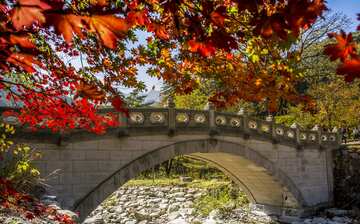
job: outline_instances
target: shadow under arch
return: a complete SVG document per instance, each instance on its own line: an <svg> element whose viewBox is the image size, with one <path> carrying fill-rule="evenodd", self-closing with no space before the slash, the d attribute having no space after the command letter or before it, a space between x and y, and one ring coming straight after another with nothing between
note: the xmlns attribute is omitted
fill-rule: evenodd
<svg viewBox="0 0 360 224"><path fill-rule="evenodd" d="M82 221L103 201L112 193L129 180L134 178L141 172L151 168L158 164L180 155L189 155L212 163L226 174L233 180L243 189L252 203L282 208L287 206L283 202L283 188L284 186L295 200L299 208L308 207L301 192L287 175L272 162L254 150L237 143L230 142L216 139L204 139L198 140L181 141L152 150L133 160L113 173L82 198L75 203L73 210L80 212L80 220Z"/></svg>

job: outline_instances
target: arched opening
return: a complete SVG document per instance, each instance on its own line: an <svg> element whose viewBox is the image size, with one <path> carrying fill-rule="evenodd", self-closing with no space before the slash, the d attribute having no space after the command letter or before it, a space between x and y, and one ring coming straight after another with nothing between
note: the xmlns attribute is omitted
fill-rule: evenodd
<svg viewBox="0 0 360 224"><path fill-rule="evenodd" d="M180 155L188 155L214 164L225 173L245 191L250 201L254 204L260 205L270 213L277 214L281 214L284 208L299 208L306 207L305 202L300 192L290 178L274 164L256 151L236 143L213 139L203 139L178 142L155 149L133 160L115 172L75 204L74 210L80 212L82 220L103 201L112 193L129 180L135 177L143 171L151 168L158 164Z"/></svg>

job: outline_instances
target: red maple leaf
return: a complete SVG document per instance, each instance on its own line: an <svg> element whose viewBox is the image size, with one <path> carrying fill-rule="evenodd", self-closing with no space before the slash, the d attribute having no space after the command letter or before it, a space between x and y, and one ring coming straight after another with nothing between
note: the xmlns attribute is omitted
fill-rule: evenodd
<svg viewBox="0 0 360 224"><path fill-rule="evenodd" d="M148 25L148 31L156 33L154 34L161 39L165 40L169 39L169 35L167 31L166 30L165 26L164 26L160 24L154 23L152 23Z"/></svg>
<svg viewBox="0 0 360 224"><path fill-rule="evenodd" d="M121 96L117 96L115 97L111 100L112 107L113 106L117 111L121 112L119 111L123 111L123 100L119 97Z"/></svg>
<svg viewBox="0 0 360 224"><path fill-rule="evenodd" d="M355 78L360 78L360 57L355 57L355 58L344 61L337 69L337 73L345 76L345 80L348 82L352 82Z"/></svg>
<svg viewBox="0 0 360 224"><path fill-rule="evenodd" d="M105 95L104 91L100 90L97 86L86 83L82 81L77 86L77 95L75 98L78 96L84 97L89 99L102 101L103 100L105 99Z"/></svg>
<svg viewBox="0 0 360 224"><path fill-rule="evenodd" d="M16 45L18 45L23 48L32 49L36 47L35 45L30 39L28 35L15 35L11 34L9 40L10 43Z"/></svg>
<svg viewBox="0 0 360 224"><path fill-rule="evenodd" d="M80 38L84 38L84 36L81 29L84 27L83 23L83 19L84 17L72 14L60 15L62 14L50 14L47 19L48 24L50 25L50 24L54 26L57 33L63 36L66 42L69 43L71 42L74 35L75 34L79 36Z"/></svg>
<svg viewBox="0 0 360 224"><path fill-rule="evenodd" d="M324 51L325 54L329 55L331 61L335 60L339 58L341 61L345 61L349 56L353 56L356 55L356 46L354 42L353 41L352 35L351 33L347 35L344 31L340 31L342 32L339 34L333 33L329 34L330 39L331 38L335 37L337 41L337 43L327 45Z"/></svg>
<svg viewBox="0 0 360 224"><path fill-rule="evenodd" d="M45 23L45 17L43 13L44 10L48 10L52 8L51 6L44 2L40 0L18 0L17 3L16 7L13 8L10 13L11 13L11 20L13 25L16 30L21 30L30 26L36 22L40 23L41 24Z"/></svg>
<svg viewBox="0 0 360 224"><path fill-rule="evenodd" d="M140 11L130 11L127 15L127 19L129 22L131 24L135 26L140 25L138 26L143 26L149 23L148 14L146 10L142 10Z"/></svg>
<svg viewBox="0 0 360 224"><path fill-rule="evenodd" d="M63 35L64 38L69 44L72 40L74 34L78 35L81 39L85 38L83 31L86 30L89 32L96 33L104 45L105 46L112 49L116 48L118 38L123 37L130 27L125 19L119 18L113 15L96 15L88 17L86 16L80 16L72 14L65 15L53 14L55 15L50 15L49 20L55 27L57 33Z"/></svg>
<svg viewBox="0 0 360 224"><path fill-rule="evenodd" d="M204 42L206 43L200 42L195 41L197 40L189 40L188 42L189 50L192 52L197 52L201 54L202 56L207 57L208 57L215 54L216 50L215 46L210 42Z"/></svg>
<svg viewBox="0 0 360 224"><path fill-rule="evenodd" d="M100 39L106 47L113 49L115 49L117 45L117 42L118 38L122 38L128 30L130 28L127 21L124 19L116 17L112 15L96 15L98 16L94 16L90 17L89 24L90 28L89 31L97 33Z"/></svg>
<svg viewBox="0 0 360 224"><path fill-rule="evenodd" d="M21 53L12 53L6 60L6 61L18 67L20 67L26 71L26 72L33 73L36 71L34 67L32 66L37 65L42 68L42 63L34 58L34 56L29 54Z"/></svg>
<svg viewBox="0 0 360 224"><path fill-rule="evenodd" d="M217 25L222 27L223 25L224 27L225 16L216 11L215 11L211 13L210 16L212 21Z"/></svg>

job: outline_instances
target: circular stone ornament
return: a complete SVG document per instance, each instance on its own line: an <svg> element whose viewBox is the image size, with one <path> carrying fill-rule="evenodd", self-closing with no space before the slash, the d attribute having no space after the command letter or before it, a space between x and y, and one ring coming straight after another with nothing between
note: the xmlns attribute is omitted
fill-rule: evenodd
<svg viewBox="0 0 360 224"><path fill-rule="evenodd" d="M275 132L276 134L281 136L284 135L284 130L283 129L278 127L278 128L275 129Z"/></svg>
<svg viewBox="0 0 360 224"><path fill-rule="evenodd" d="M306 140L307 136L306 137L306 133L300 133L300 140Z"/></svg>
<svg viewBox="0 0 360 224"><path fill-rule="evenodd" d="M295 135L294 131L288 131L287 133L287 137L292 138L296 137L295 136Z"/></svg>
<svg viewBox="0 0 360 224"><path fill-rule="evenodd" d="M322 135L321 138L322 141L327 141L328 139L329 138L325 135Z"/></svg>
<svg viewBox="0 0 360 224"><path fill-rule="evenodd" d="M329 140L332 141L336 141L336 137L334 135L330 135Z"/></svg>
<svg viewBox="0 0 360 224"><path fill-rule="evenodd" d="M165 119L165 117L164 113L160 112L154 112L150 114L150 122L154 124L159 123L164 123Z"/></svg>
<svg viewBox="0 0 360 224"><path fill-rule="evenodd" d="M188 123L189 121L189 115L185 113L178 113L176 116L176 121L179 123Z"/></svg>
<svg viewBox="0 0 360 224"><path fill-rule="evenodd" d="M240 127L241 125L241 119L239 118L234 117L230 119L230 125L233 127Z"/></svg>
<svg viewBox="0 0 360 224"><path fill-rule="evenodd" d="M270 126L265 124L264 123L261 127L261 131L267 133L271 132L270 131Z"/></svg>
<svg viewBox="0 0 360 224"><path fill-rule="evenodd" d="M141 124L143 123L145 119L143 113L139 112L130 112L129 116L130 118L130 120L132 123Z"/></svg>
<svg viewBox="0 0 360 224"><path fill-rule="evenodd" d="M205 123L206 119L206 116L203 114L197 113L199 114L195 114L194 117L194 121L197 123L201 124Z"/></svg>
<svg viewBox="0 0 360 224"><path fill-rule="evenodd" d="M311 134L310 133L309 138L311 141L315 141L316 139L316 135L315 134Z"/></svg>
<svg viewBox="0 0 360 224"><path fill-rule="evenodd" d="M256 121L249 121L248 123L248 127L251 129L256 129L257 128L257 124Z"/></svg>
<svg viewBox="0 0 360 224"><path fill-rule="evenodd" d="M221 124L221 126L226 125L226 120L225 116L217 116L215 120L216 124L220 126Z"/></svg>

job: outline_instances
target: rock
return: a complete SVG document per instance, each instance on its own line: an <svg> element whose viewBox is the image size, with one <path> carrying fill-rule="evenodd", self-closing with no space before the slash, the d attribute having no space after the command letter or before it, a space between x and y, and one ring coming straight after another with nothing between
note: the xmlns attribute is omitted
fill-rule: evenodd
<svg viewBox="0 0 360 224"><path fill-rule="evenodd" d="M213 210L209 213L209 218L214 219L215 219L220 215L220 211L217 209Z"/></svg>
<svg viewBox="0 0 360 224"><path fill-rule="evenodd" d="M176 211L174 212L173 212L169 214L168 213L168 218L169 220L173 220L177 219L180 215L181 214L177 211Z"/></svg>
<svg viewBox="0 0 360 224"><path fill-rule="evenodd" d="M69 210L58 210L57 212L60 214L69 216L73 221L77 222L79 221L79 217L78 214L75 213Z"/></svg>
<svg viewBox="0 0 360 224"><path fill-rule="evenodd" d="M179 203L172 203L174 204L170 204L168 208L168 212L167 210L168 213L175 211L178 211L180 207Z"/></svg>
<svg viewBox="0 0 360 224"><path fill-rule="evenodd" d="M105 224L105 223L102 217L97 215L98 216L94 216L86 219L83 223L84 224Z"/></svg>
<svg viewBox="0 0 360 224"><path fill-rule="evenodd" d="M173 220L167 223L168 224L186 224L189 222L185 222L187 221L183 218L181 217L178 218Z"/></svg>
<svg viewBox="0 0 360 224"><path fill-rule="evenodd" d="M203 224L218 224L218 222L214 219L210 217L204 221Z"/></svg>
<svg viewBox="0 0 360 224"><path fill-rule="evenodd" d="M175 198L175 201L180 202L185 202L186 200L186 198L182 197L178 198Z"/></svg>
<svg viewBox="0 0 360 224"><path fill-rule="evenodd" d="M135 220L129 220L124 223L126 224L137 224L137 221Z"/></svg>
<svg viewBox="0 0 360 224"><path fill-rule="evenodd" d="M185 195L185 193L183 192L178 192L174 193L170 196L175 198L184 197Z"/></svg>
<svg viewBox="0 0 360 224"><path fill-rule="evenodd" d="M166 203L163 203L159 204L159 209L167 209L169 205Z"/></svg>
<svg viewBox="0 0 360 224"><path fill-rule="evenodd" d="M329 208L331 209L327 209L326 212L327 213L334 216L345 216L350 214L351 212L352 211L339 209L333 208Z"/></svg>
<svg viewBox="0 0 360 224"><path fill-rule="evenodd" d="M251 211L251 215L252 214L256 216L263 217L267 217L268 215L264 212L256 210L252 210L254 211Z"/></svg>

